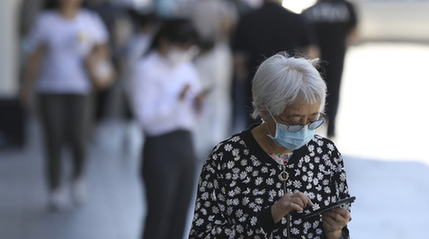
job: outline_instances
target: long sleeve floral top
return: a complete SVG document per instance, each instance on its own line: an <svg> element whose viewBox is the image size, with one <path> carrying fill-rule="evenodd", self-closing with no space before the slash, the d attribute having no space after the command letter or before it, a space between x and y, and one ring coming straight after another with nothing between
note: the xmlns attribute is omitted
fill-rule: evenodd
<svg viewBox="0 0 429 239"><path fill-rule="evenodd" d="M297 217L349 196L346 175L342 157L333 143L329 140L317 135L305 146L295 151L287 164L280 164L273 160L259 145L254 138L249 128L229 138L220 143L214 148L204 164L199 181L194 216L189 238L320 238L324 238L322 216L317 216L304 220ZM292 212L275 225L271 213L271 206L286 193L302 192L309 197L314 204L313 208L307 208L302 212ZM343 238L349 238L346 226L343 230Z"/></svg>

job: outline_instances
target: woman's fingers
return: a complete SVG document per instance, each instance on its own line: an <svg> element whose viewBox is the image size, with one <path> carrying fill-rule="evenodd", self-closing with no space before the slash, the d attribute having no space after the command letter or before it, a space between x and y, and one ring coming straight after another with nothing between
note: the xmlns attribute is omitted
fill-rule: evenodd
<svg viewBox="0 0 429 239"><path fill-rule="evenodd" d="M350 212L346 210L339 207L328 211L324 212L322 218L323 224L326 230L329 232L340 230L350 221Z"/></svg>
<svg viewBox="0 0 429 239"><path fill-rule="evenodd" d="M277 223L283 217L293 211L300 211L305 210L303 209L309 205L309 206L313 206L313 204L309 198L303 193L299 192L295 193L288 193L286 194L277 202L271 208L274 221L275 222Z"/></svg>
<svg viewBox="0 0 429 239"><path fill-rule="evenodd" d="M293 199L292 199L294 203L295 203L301 207L301 208L302 209L297 211L301 211L301 210L309 205L309 206L313 206L313 203L311 201L304 193L299 192L297 193L290 194Z"/></svg>
<svg viewBox="0 0 429 239"><path fill-rule="evenodd" d="M295 193L287 194L283 196L285 205L291 207L292 210L289 210L289 212L294 210L301 211L306 207L309 206L307 205L313 206L313 203L311 201L304 193L298 192L299 193Z"/></svg>
<svg viewBox="0 0 429 239"><path fill-rule="evenodd" d="M342 207L338 207L324 213L323 216L329 217L336 221L341 222L345 221L347 222L349 221L351 216L350 217L350 212L346 210L341 208Z"/></svg>
<svg viewBox="0 0 429 239"><path fill-rule="evenodd" d="M187 92L190 88L191 87L189 84L185 86L181 93L179 98L181 99L179 100L183 100L185 97Z"/></svg>
<svg viewBox="0 0 429 239"><path fill-rule="evenodd" d="M299 192L301 193L297 193L304 205L303 204L303 208L307 207L309 204L309 206L313 206L313 204L309 198L303 193Z"/></svg>

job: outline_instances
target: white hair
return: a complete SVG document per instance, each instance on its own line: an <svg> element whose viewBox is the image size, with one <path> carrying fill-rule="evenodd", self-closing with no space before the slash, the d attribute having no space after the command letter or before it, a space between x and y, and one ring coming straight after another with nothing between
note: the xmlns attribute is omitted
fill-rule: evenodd
<svg viewBox="0 0 429 239"><path fill-rule="evenodd" d="M326 83L322 78L316 67L318 59L311 60L299 57L289 57L286 52L281 52L268 58L260 65L255 75L252 83L253 101L253 112L252 117L256 118L261 115L261 112L267 109L274 115L280 115L289 106L295 103L298 98L308 104L314 104L320 101L320 111L323 112L324 110L326 94Z"/></svg>

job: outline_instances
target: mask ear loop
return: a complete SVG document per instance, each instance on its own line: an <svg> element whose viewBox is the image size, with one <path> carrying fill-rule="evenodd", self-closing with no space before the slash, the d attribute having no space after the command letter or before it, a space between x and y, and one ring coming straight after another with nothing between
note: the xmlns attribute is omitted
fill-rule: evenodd
<svg viewBox="0 0 429 239"><path fill-rule="evenodd" d="M266 109L269 113L272 118L276 123L277 124L278 123L275 119L271 112L270 111L267 107L265 107Z"/></svg>
<svg viewBox="0 0 429 239"><path fill-rule="evenodd" d="M269 126L268 128L268 124L266 124L266 127L269 133L269 134L266 135L271 138L272 139L274 139L275 138L270 131ZM271 113L267 107L265 107L266 109L269 113L272 118L276 124L276 130L278 126L278 124L274 117Z"/></svg>

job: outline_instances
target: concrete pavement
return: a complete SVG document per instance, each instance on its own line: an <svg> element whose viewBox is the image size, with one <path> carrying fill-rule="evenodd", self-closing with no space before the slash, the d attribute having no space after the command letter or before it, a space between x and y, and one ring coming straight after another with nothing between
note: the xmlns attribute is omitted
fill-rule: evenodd
<svg viewBox="0 0 429 239"><path fill-rule="evenodd" d="M125 239L138 238L142 217L145 210L142 201L142 191L138 177L137 147L125 154L122 149L121 134L122 124L115 122L106 122L100 130L96 140L97 144L91 143L87 171L87 179L89 195L87 204L81 207L74 207L62 212L53 212L47 209L47 199L44 175L44 161L42 156L40 130L37 123L34 119L30 119L28 131L29 137L28 146L22 151L8 151L0 153L0 238L5 239L79 239ZM68 152L64 152L65 169L70 169ZM68 182L70 178L70 170L65 170L63 182Z"/></svg>

